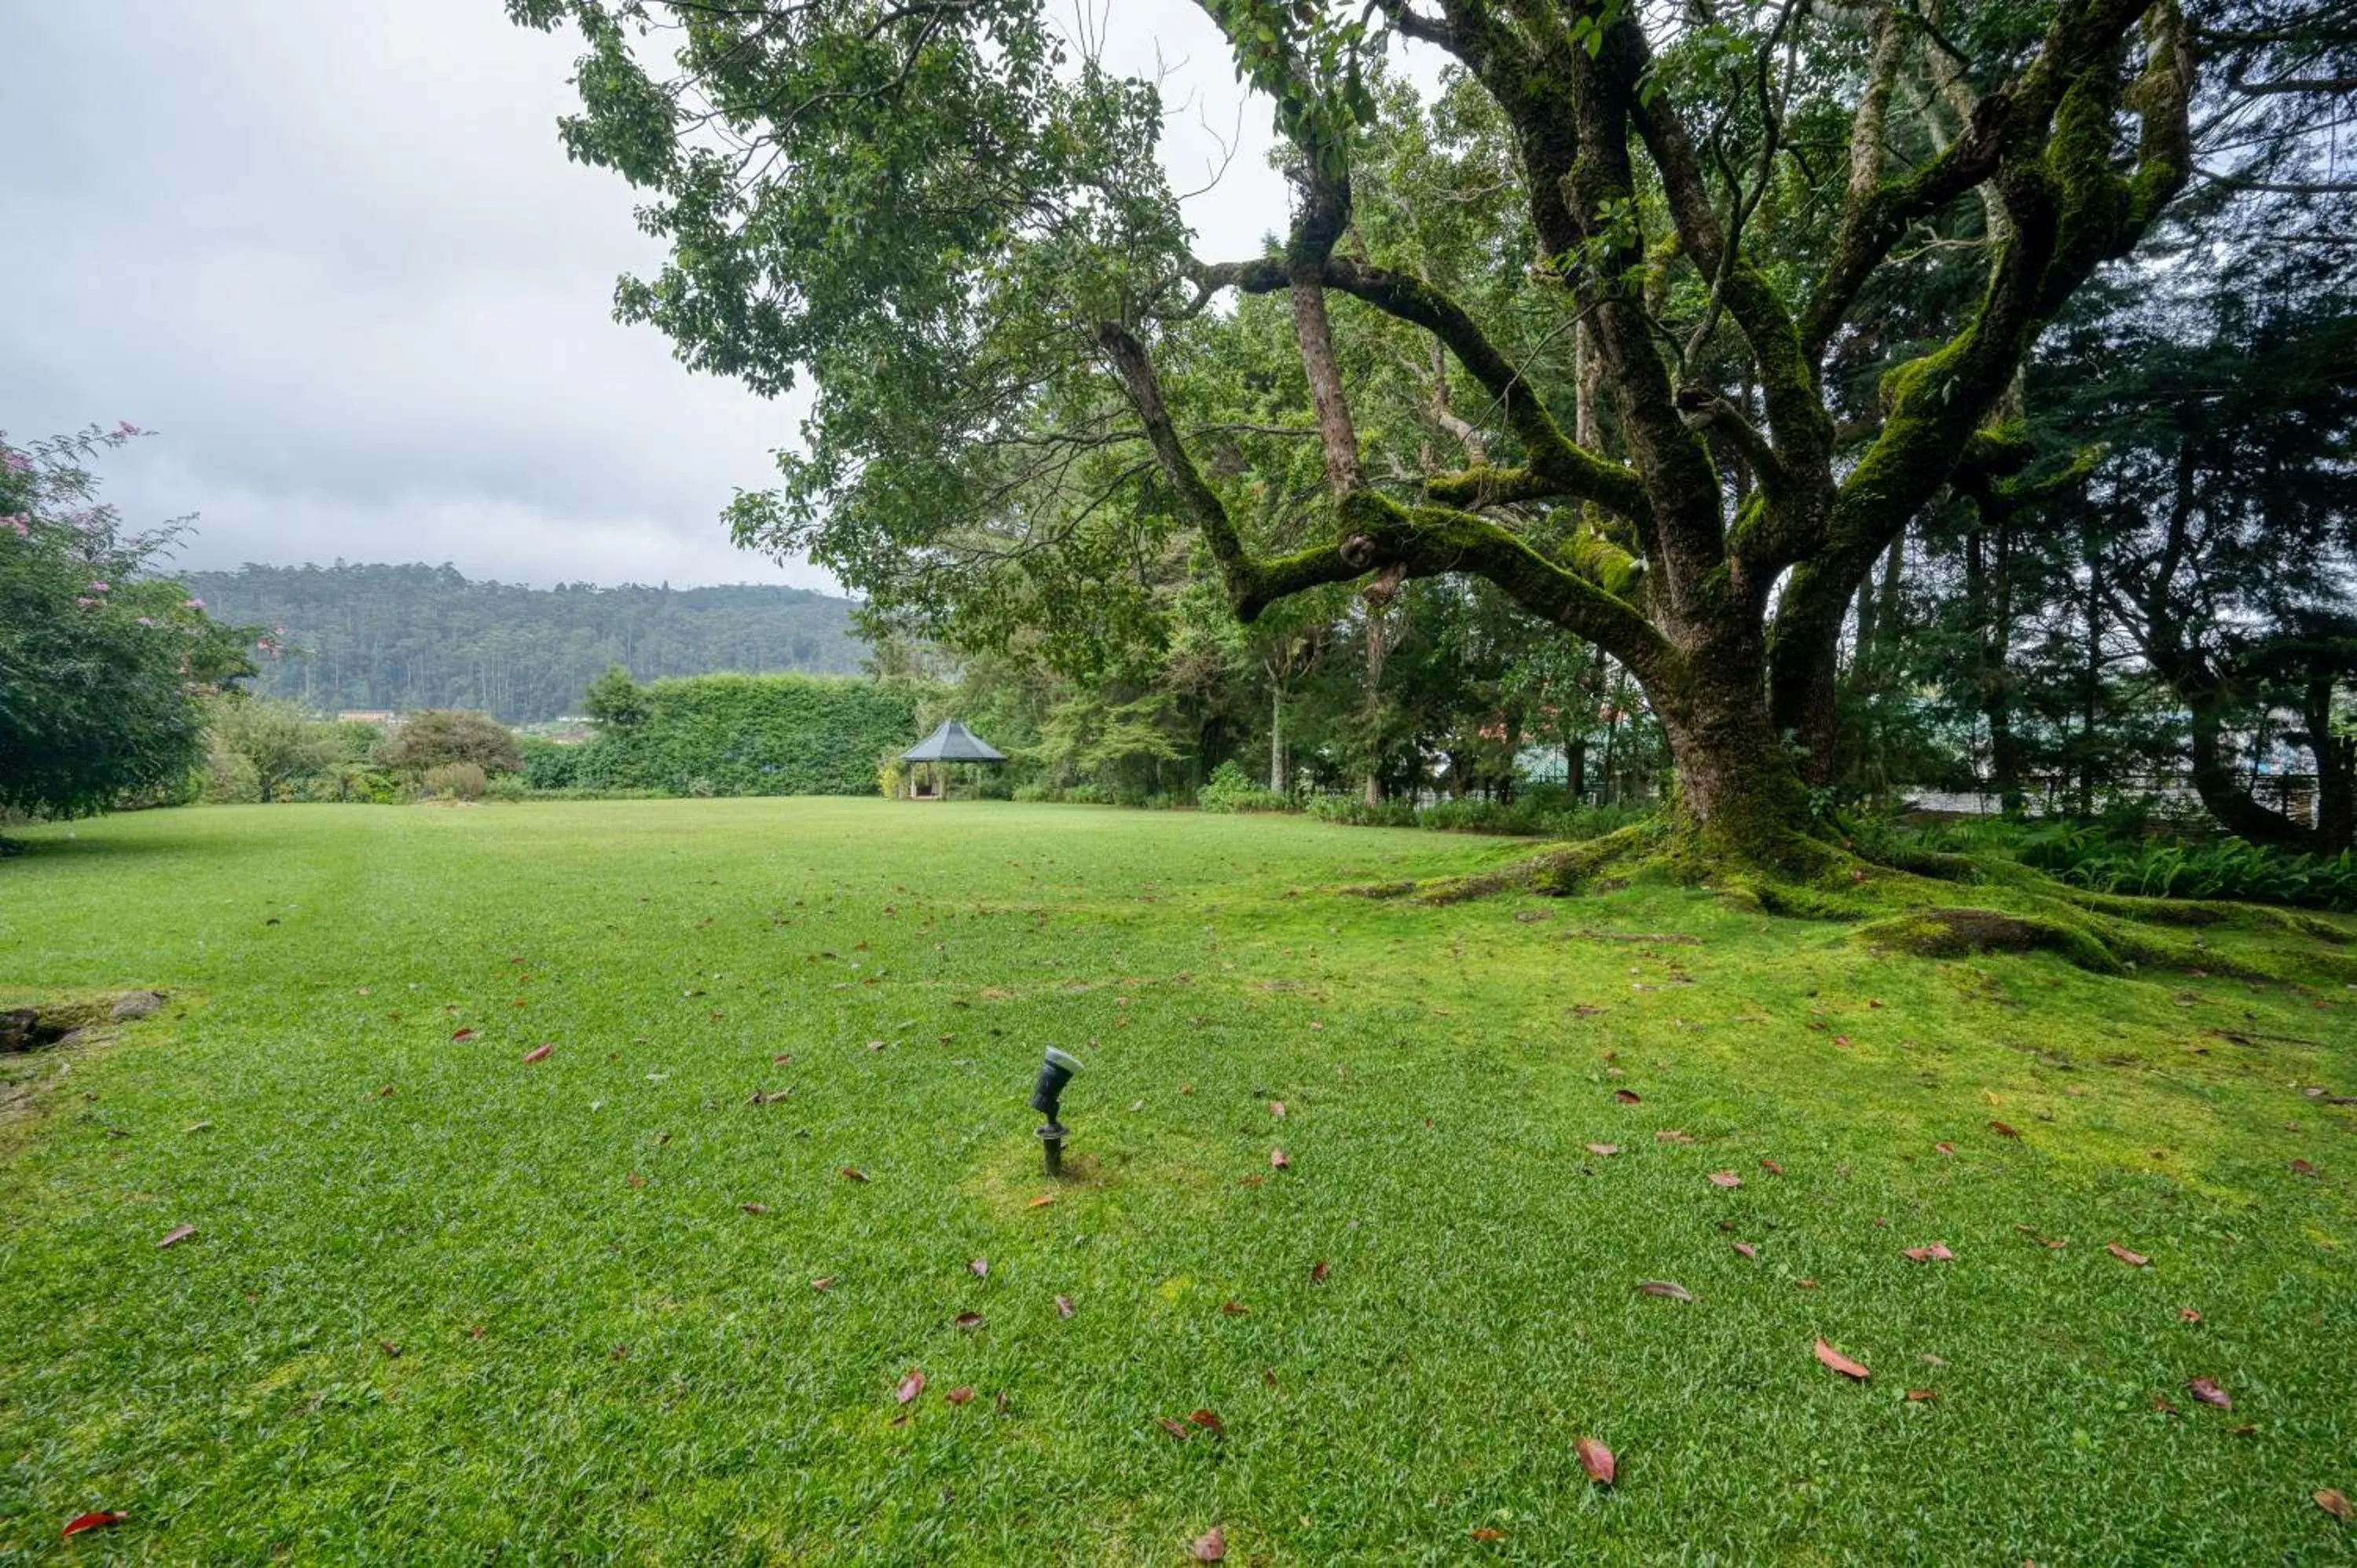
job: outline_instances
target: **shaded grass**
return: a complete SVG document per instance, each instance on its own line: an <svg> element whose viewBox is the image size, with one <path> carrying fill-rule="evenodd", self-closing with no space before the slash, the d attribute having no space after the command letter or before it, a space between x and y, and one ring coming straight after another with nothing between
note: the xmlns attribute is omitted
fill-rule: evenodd
<svg viewBox="0 0 2357 1568"><path fill-rule="evenodd" d="M1512 851L1396 832L1062 807L716 800L451 810L281 807L163 812L27 833L36 853L0 866L0 999L156 984L173 1004L59 1063L0 1130L0 1560L43 1556L83 1508L128 1511L102 1549L177 1561L310 1558L1168 1562L1215 1521L1238 1562L2333 1562L2357 1550L2309 1492L2357 1489L2352 1118L2303 1091L2353 1092L2352 993L2177 974L2102 979L2046 955L1885 960L1836 927L1773 919L1669 886L1441 907L1330 897L1339 885L1476 872ZM1066 1101L1081 1172L1047 1207L1023 1093L1047 1042L1089 1063ZM1621 1486L1590 1487L1571 1448L1586 1434L1619 1450ZM1811 1359L1820 1334L1877 1371L1857 1387ZM1154 1423L1201 1406L1226 1427L1177 1443ZM2197 1374L2231 1391L2231 1413L2183 1391ZM1899 1251L1937 1239L1958 1261L1913 1265ZM1639 1295L1643 1279L1682 1282L1691 1305ZM913 1366L931 1381L905 1411L890 1389Z"/></svg>

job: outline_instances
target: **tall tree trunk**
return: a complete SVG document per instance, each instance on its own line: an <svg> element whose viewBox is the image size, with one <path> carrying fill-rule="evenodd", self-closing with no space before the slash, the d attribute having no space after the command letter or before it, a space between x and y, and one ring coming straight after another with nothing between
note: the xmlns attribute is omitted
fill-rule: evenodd
<svg viewBox="0 0 2357 1568"><path fill-rule="evenodd" d="M2335 682L2329 674L2310 678L2303 691L2303 714L2318 771L2317 813L2314 831L2316 850L2328 855L2357 847L2357 736L2335 735L2330 721Z"/></svg>
<svg viewBox="0 0 2357 1568"><path fill-rule="evenodd" d="M1283 739L1284 704L1284 690L1281 684L1273 685L1271 718L1269 773L1269 789L1273 793L1288 794Z"/></svg>

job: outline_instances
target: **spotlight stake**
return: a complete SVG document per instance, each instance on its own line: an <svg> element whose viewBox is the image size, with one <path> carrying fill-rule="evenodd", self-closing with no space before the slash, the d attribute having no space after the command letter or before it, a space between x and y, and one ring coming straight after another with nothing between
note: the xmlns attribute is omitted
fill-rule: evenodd
<svg viewBox="0 0 2357 1568"><path fill-rule="evenodd" d="M1062 1172L1062 1144L1068 1131L1059 1121L1059 1101L1064 1088L1082 1065L1075 1058L1051 1046L1047 1048L1029 1101L1030 1107L1047 1117L1047 1122L1036 1130L1041 1143L1046 1175L1050 1178L1060 1178Z"/></svg>

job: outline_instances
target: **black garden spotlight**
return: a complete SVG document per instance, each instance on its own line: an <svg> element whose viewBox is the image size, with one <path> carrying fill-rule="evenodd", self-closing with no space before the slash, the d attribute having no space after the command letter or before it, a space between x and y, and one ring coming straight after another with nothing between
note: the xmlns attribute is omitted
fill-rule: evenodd
<svg viewBox="0 0 2357 1568"><path fill-rule="evenodd" d="M1047 1117L1047 1122L1036 1131L1043 1148L1046 1174L1051 1177L1061 1176L1061 1143L1068 1130L1059 1121L1060 1098L1067 1084L1082 1065L1075 1058L1051 1046L1047 1048L1029 1101L1030 1107Z"/></svg>

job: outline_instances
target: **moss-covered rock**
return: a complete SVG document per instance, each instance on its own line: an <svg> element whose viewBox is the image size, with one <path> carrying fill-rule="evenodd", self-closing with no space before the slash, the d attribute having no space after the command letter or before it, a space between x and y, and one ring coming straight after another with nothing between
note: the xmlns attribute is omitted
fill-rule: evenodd
<svg viewBox="0 0 2357 1568"><path fill-rule="evenodd" d="M1956 958L1988 952L2053 951L2082 968L2103 973L2120 973L2126 966L2094 932L2065 919L1975 908L1932 908L1911 911L1867 924L1854 935L1860 943L1934 958Z"/></svg>

